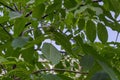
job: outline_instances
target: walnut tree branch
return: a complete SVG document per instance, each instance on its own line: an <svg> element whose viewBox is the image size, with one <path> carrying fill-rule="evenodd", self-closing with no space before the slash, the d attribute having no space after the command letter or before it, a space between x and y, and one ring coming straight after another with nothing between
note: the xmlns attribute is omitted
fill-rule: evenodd
<svg viewBox="0 0 120 80"><path fill-rule="evenodd" d="M5 32L12 38L12 36L1 23L0 25Z"/></svg>
<svg viewBox="0 0 120 80"><path fill-rule="evenodd" d="M115 42L117 42L119 36L119 32L118 32L116 37Z"/></svg>
<svg viewBox="0 0 120 80"><path fill-rule="evenodd" d="M16 11L14 9L7 5L1 2L0 3L0 4L12 11Z"/></svg>
<svg viewBox="0 0 120 80"><path fill-rule="evenodd" d="M15 10L19 12L17 5L14 3L13 4L15 8Z"/></svg>
<svg viewBox="0 0 120 80"><path fill-rule="evenodd" d="M53 71L60 72L58 71L62 72L60 71L65 72L75 73L87 75L89 73L85 72L76 71L64 69L60 69L54 68L56 69L41 69L32 73L32 74L36 74L40 73L44 71Z"/></svg>

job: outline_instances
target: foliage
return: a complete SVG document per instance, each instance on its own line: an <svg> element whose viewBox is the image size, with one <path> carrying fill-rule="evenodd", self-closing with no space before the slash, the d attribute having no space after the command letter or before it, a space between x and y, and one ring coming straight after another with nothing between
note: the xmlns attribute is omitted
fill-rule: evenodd
<svg viewBox="0 0 120 80"><path fill-rule="evenodd" d="M108 27L115 31L119 34L120 30L120 26L118 16L119 18L120 9L119 4L120 6L120 1L118 0L78 0L0 0L0 79L3 80L119 80L120 78L120 44L117 40L118 36L116 36L116 42L108 42L108 36L109 34L107 30ZM96 42L97 37L99 40L99 42Z"/></svg>

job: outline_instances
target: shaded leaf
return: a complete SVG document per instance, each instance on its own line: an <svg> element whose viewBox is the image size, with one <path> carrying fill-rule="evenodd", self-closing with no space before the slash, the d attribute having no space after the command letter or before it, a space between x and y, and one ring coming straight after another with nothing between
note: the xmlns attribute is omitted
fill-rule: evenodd
<svg viewBox="0 0 120 80"><path fill-rule="evenodd" d="M96 26L94 22L90 20L88 22L87 20L86 29L86 34L88 39L92 42L94 42L94 41L96 38Z"/></svg>
<svg viewBox="0 0 120 80"><path fill-rule="evenodd" d="M89 74L87 75L86 80L91 80L92 76L94 76L96 72L101 71L102 68L101 67L98 63L95 62L94 66L89 70Z"/></svg>
<svg viewBox="0 0 120 80"><path fill-rule="evenodd" d="M108 38L108 34L107 30L103 24L99 23L98 22L97 31L98 37L100 40L101 41L104 43L107 42Z"/></svg>
<svg viewBox="0 0 120 80"><path fill-rule="evenodd" d="M83 70L87 71L91 69L93 67L94 63L94 58L90 55L87 55L83 56L80 62L81 67L82 65Z"/></svg>
<svg viewBox="0 0 120 80"><path fill-rule="evenodd" d="M99 61L98 62L106 73L109 74L109 75L111 79L112 80L119 80L117 76L113 70L113 69L103 62Z"/></svg>
<svg viewBox="0 0 120 80"><path fill-rule="evenodd" d="M34 37L36 38L40 36L41 34L42 36L42 34L41 30L37 28L38 29L34 30Z"/></svg>
<svg viewBox="0 0 120 80"><path fill-rule="evenodd" d="M80 19L79 18L78 25L80 31L84 29L85 25L85 20L84 19Z"/></svg>
<svg viewBox="0 0 120 80"><path fill-rule="evenodd" d="M108 74L102 71L100 72L98 72L93 75L91 79L92 80L110 80L110 78Z"/></svg>
<svg viewBox="0 0 120 80"><path fill-rule="evenodd" d="M47 75L42 75L41 79L44 80L63 80L61 78L55 75L51 74L45 74Z"/></svg>
<svg viewBox="0 0 120 80"><path fill-rule="evenodd" d="M54 38L57 43L63 47L63 49L65 49L68 54L72 54L71 45L71 43L70 43L68 38L66 38L68 37L59 32L54 31L53 34L54 32Z"/></svg>
<svg viewBox="0 0 120 80"><path fill-rule="evenodd" d="M36 61L37 63L38 57L35 56L34 49L33 47L26 49L22 51L22 57L25 59L23 60L32 64L35 64Z"/></svg>
<svg viewBox="0 0 120 80"><path fill-rule="evenodd" d="M57 76L61 78L63 80L73 80L73 79L67 76L58 74Z"/></svg>
<svg viewBox="0 0 120 80"><path fill-rule="evenodd" d="M52 13L53 14L55 10L60 10L62 5L62 0L54 0L54 3L48 6L46 12L48 14ZM53 15L52 16L53 18Z"/></svg>
<svg viewBox="0 0 120 80"><path fill-rule="evenodd" d="M12 47L16 49L17 48L23 48L21 47L25 46L29 39L28 37L17 37L19 38L15 38L12 42Z"/></svg>
<svg viewBox="0 0 120 80"><path fill-rule="evenodd" d="M64 0L64 6L68 9L75 7L77 4L78 3L74 0Z"/></svg>

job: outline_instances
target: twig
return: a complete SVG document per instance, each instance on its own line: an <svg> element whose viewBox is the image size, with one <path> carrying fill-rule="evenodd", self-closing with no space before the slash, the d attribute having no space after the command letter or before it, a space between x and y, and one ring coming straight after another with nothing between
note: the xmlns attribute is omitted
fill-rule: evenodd
<svg viewBox="0 0 120 80"><path fill-rule="evenodd" d="M25 15L25 17L29 17L32 13L32 11L29 12L29 13ZM50 15L47 14L43 16L40 18L44 19ZM31 22L28 22L25 26L25 27L31 24ZM56 14L56 12L53 13Z"/></svg>
<svg viewBox="0 0 120 80"><path fill-rule="evenodd" d="M91 0L94 2L102 2L102 0Z"/></svg>
<svg viewBox="0 0 120 80"><path fill-rule="evenodd" d="M115 42L117 42L119 34L119 32L118 32L116 37Z"/></svg>
<svg viewBox="0 0 120 80"><path fill-rule="evenodd" d="M16 11L14 9L5 4L1 2L0 3L0 4L9 9L12 11Z"/></svg>
<svg viewBox="0 0 120 80"><path fill-rule="evenodd" d="M70 70L64 69L41 69L39 70L34 72L31 74L36 74L40 73L44 71L60 71L73 73L84 74L84 75L89 74L87 72L83 72Z"/></svg>
<svg viewBox="0 0 120 80"><path fill-rule="evenodd" d="M26 27L31 24L31 22L27 22L29 23L25 24L25 28Z"/></svg>
<svg viewBox="0 0 120 80"><path fill-rule="evenodd" d="M32 11L29 12L29 13L24 16L27 17L31 15L32 13Z"/></svg>
<svg viewBox="0 0 120 80"><path fill-rule="evenodd" d="M113 42L107 42L107 44L111 44L118 45L119 44L120 46L120 43L119 42L115 42L111 41Z"/></svg>
<svg viewBox="0 0 120 80"><path fill-rule="evenodd" d="M15 10L19 12L18 8L14 2L13 4L15 8Z"/></svg>
<svg viewBox="0 0 120 80"><path fill-rule="evenodd" d="M22 36L26 33L31 31L35 29L33 28L29 28L31 29L28 29L22 32L21 36Z"/></svg>

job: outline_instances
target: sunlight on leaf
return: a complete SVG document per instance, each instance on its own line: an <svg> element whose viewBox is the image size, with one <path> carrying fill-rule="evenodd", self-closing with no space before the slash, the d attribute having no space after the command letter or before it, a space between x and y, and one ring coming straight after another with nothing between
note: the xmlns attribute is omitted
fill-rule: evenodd
<svg viewBox="0 0 120 80"><path fill-rule="evenodd" d="M13 12L12 10L9 14L10 20L13 19L14 19L18 18L22 16L23 15L18 12Z"/></svg>
<svg viewBox="0 0 120 80"><path fill-rule="evenodd" d="M50 60L52 63L52 64L56 64L55 65L59 63L62 57L60 53L52 44L48 43L44 43L42 49L43 55L44 55L46 59Z"/></svg>

